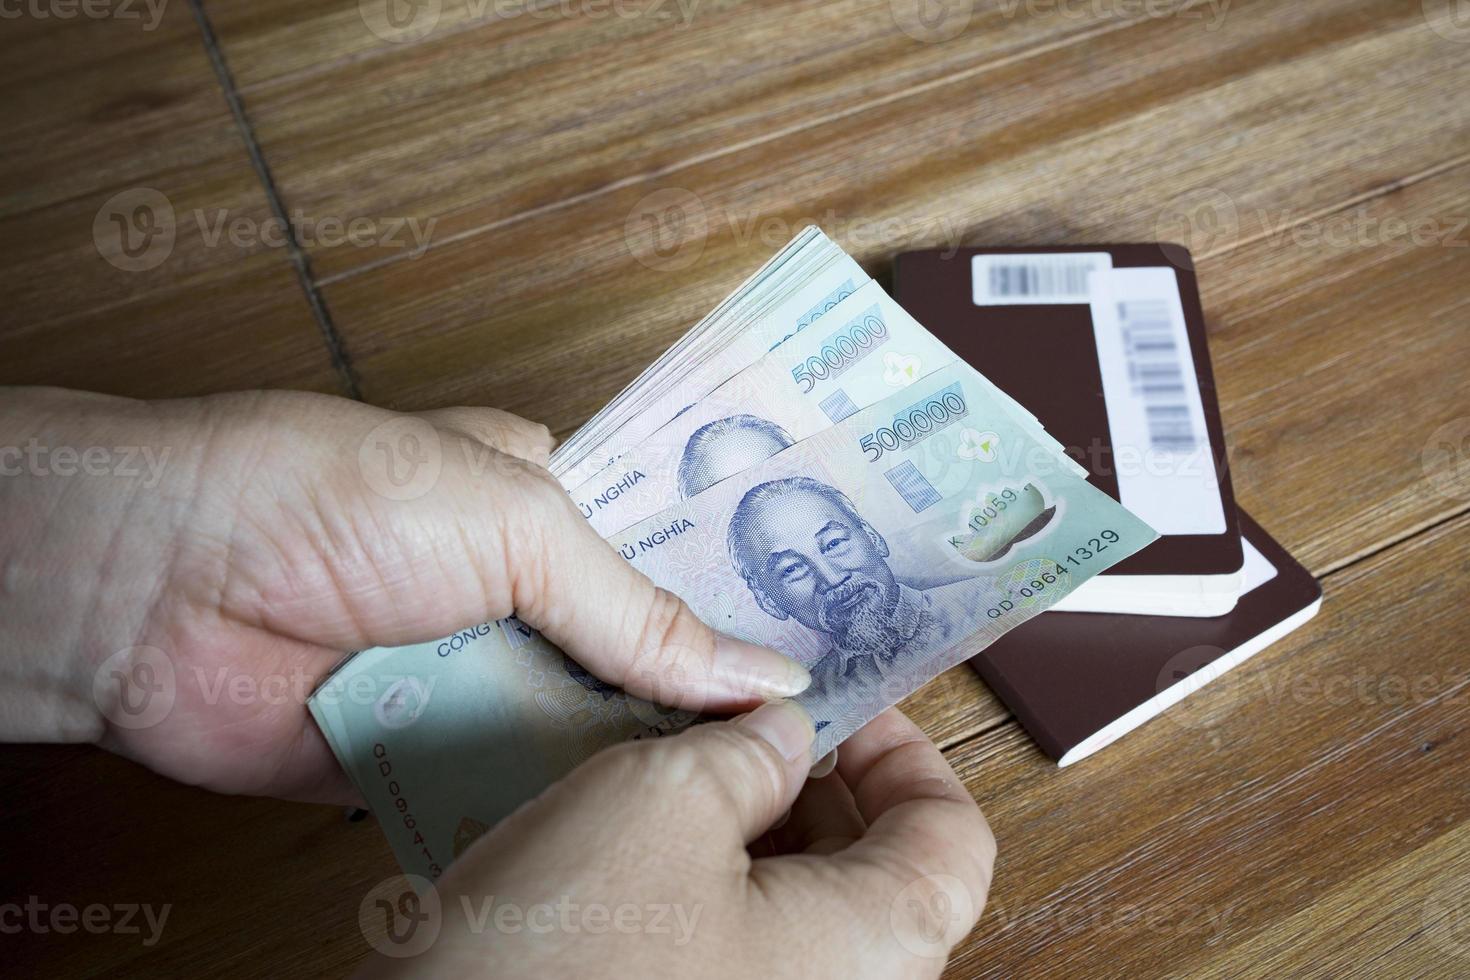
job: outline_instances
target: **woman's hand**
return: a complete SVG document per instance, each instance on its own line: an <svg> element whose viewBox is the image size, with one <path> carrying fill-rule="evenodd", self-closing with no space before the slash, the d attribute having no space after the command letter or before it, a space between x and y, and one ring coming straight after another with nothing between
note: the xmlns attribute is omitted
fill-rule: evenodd
<svg viewBox="0 0 1470 980"><path fill-rule="evenodd" d="M417 977L617 976L894 978L939 976L949 950L969 932L984 907L996 848L984 816L933 744L894 708L843 743L834 774L807 781L812 725L798 705L775 702L733 722L705 724L672 738L629 743L603 751L505 820L463 854L415 909L422 920L410 946L389 951L406 958L375 962L377 972ZM789 819L767 833L789 807Z"/></svg>
<svg viewBox="0 0 1470 980"><path fill-rule="evenodd" d="M991 874L995 844L977 807L933 745L893 710L845 742L834 774L809 781L812 721L787 698L810 683L806 671L778 653L715 634L600 541L542 465L552 445L545 428L490 409L454 409L406 416L326 396L263 392L156 404L46 389L0 389L0 694L0 740L95 741L169 776L216 790L346 802L356 797L304 707L307 696L347 650L430 640L513 611L600 677L650 699L673 690L704 709L749 715L602 752L497 826L459 859L437 886L443 927L424 953L406 962L414 974L522 975L932 976L981 913ZM512 931L497 924L506 906L528 927ZM541 914L554 917L551 930L533 928Z"/></svg>
<svg viewBox="0 0 1470 980"><path fill-rule="evenodd" d="M543 465L552 445L546 428L492 409L451 409L406 416L334 397L263 392L154 403L47 389L0 389L0 634L6 654L0 664L0 741L94 741L176 779L220 791L348 802L355 795L305 708L305 699L347 650L434 640L464 626L516 613L599 676L646 698L676 689L710 710L736 711L799 692L810 681L802 667L770 650L713 634L675 597L652 586L594 533Z"/></svg>

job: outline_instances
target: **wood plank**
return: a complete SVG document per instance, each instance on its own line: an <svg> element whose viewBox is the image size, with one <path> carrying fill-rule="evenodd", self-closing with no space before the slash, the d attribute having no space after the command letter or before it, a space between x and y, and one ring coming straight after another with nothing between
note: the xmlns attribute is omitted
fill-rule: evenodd
<svg viewBox="0 0 1470 980"><path fill-rule="evenodd" d="M1463 894L1462 867L1435 860L1463 849L1470 808L1470 680L1462 652L1470 621L1465 582L1470 570L1470 516L1459 517L1328 578L1322 618L1206 689L1092 760L1059 772L1010 724L952 750L951 758L991 819L1001 852L990 911L950 969L952 976L1085 975L1101 961L1122 976L1253 975L1293 915L1314 917L1313 945L1284 955L1290 963L1316 952L1323 919L1335 903L1371 901L1380 884L1408 875L1420 890ZM1375 950L1374 934L1406 937L1421 927L1413 902L1379 902L1376 917L1334 918L1331 928L1358 957ZM1328 945L1326 959L1351 959Z"/></svg>
<svg viewBox="0 0 1470 980"><path fill-rule="evenodd" d="M332 66L354 60L365 61L393 51L401 42L392 38L407 36L408 32L391 32L387 38L373 34L357 0L323 0L313 3L302 3L297 0L209 0L204 8L227 56L230 70L238 86L247 88L265 81L327 70ZM448 12L440 2L439 31L450 29L455 20L454 13L465 5L450 0Z"/></svg>
<svg viewBox="0 0 1470 980"><path fill-rule="evenodd" d="M288 202L312 214L434 219L434 240L442 242L578 197L830 119L1008 60L1039 52L1129 25L1120 9L1077 4L1072 14L1034 13L1024 4L976 6L960 35L940 44L925 44L904 31L891 0L698 0L684 4L638 0L625 8L651 15L621 17L608 10L565 16L551 12L498 19L492 12L517 3L492 4L489 15L447 25L418 43L267 80L252 68L264 43L285 28L253 12L244 24L219 23L220 40L232 64L239 63L252 119ZM336 277L367 262L401 258L400 250L340 247L312 251L319 273ZM1202 34L1213 20L1202 3L1177 28ZM959 95L952 83L935 99Z"/></svg>
<svg viewBox="0 0 1470 980"><path fill-rule="evenodd" d="M1205 974L1268 978L1283 977L1454 977L1470 972L1470 919L1463 910L1470 909L1470 878L1445 873L1445 869L1470 867L1470 824L1461 823L1414 851L1326 891L1299 912L1266 928L1251 938L1249 957L1237 948L1225 949L1199 971ZM1315 937L1310 944L1300 942L1303 936Z"/></svg>
<svg viewBox="0 0 1470 980"><path fill-rule="evenodd" d="M487 26L500 27L513 16L514 4L489 0L430 0L395 11L394 23L387 20L386 2L376 6L357 0L323 0L310 4L292 0L208 0L205 10L227 53L232 72L240 88L247 90L266 84L284 84L339 70L351 62L369 62L376 67L396 52L416 44L433 44L461 31Z"/></svg>
<svg viewBox="0 0 1470 980"><path fill-rule="evenodd" d="M272 215L186 4L169 4L155 28L116 18L8 21L6 55L8 111L0 122L0 137L7 149L0 161L0 245L9 257L7 303L0 335L0 383L59 384L133 395L168 396L258 385L342 390L315 320L284 249L209 234L220 219L260 229ZM131 235L141 254L136 263L126 260L110 213L130 219L143 203L152 208L146 230L174 228L174 238Z"/></svg>
<svg viewBox="0 0 1470 980"><path fill-rule="evenodd" d="M623 237L624 221L654 184L630 188L430 251L422 258L331 284L326 290L369 398L405 407L482 400L537 415L562 432L579 423L714 303L774 246L744 233L763 216L789 228L834 208L833 230L859 258L877 269L896 249L944 243L935 222L951 220L968 241L1024 242L1155 237L1165 201L1203 185L1229 193L1241 208L1316 208L1457 155L1470 142L1470 109L1453 96L1453 79L1470 74L1460 46L1426 44L1418 19L1369 28L1359 7L1320 13L1322 31L1281 34L1244 9L1214 36L1157 21L1110 34L1083 48L1058 52L1048 65L1058 97L1038 101L1033 64L999 68L969 82L989 97L936 92L682 171L677 182L700 195L712 226L701 260L687 271L661 272L641 267ZM1392 115L1394 139L1365 143L1345 120ZM1319 112L1286 111L1282 91L1293 91ZM938 143L893 137L912 132L945 133ZM1159 52L1147 61L1130 58L1139 49ZM580 365L575 383L565 375L567 363ZM1099 62L1120 66L1099 77Z"/></svg>
<svg viewBox="0 0 1470 980"><path fill-rule="evenodd" d="M968 664L963 664L943 673L899 704L899 708L921 727L936 744L943 748L955 745L983 731L1000 726L1011 718L1011 714Z"/></svg>
<svg viewBox="0 0 1470 980"><path fill-rule="evenodd" d="M1307 219L1295 230L1201 262L1199 271L1238 501L1317 575L1462 510L1470 500L1470 472L1427 472L1423 453L1437 429L1470 416L1470 334L1463 325L1470 308L1463 284L1470 279L1470 166L1461 166L1399 191L1321 219ZM1315 236L1343 229L1364 240L1345 247L1315 241ZM1390 235L1400 225L1425 230L1420 243Z"/></svg>
<svg viewBox="0 0 1470 980"><path fill-rule="evenodd" d="M1318 573L1455 511L1470 495L1424 480L1422 451L1438 427L1470 414L1470 335L1465 332L1463 283L1470 269L1470 237L1464 226L1470 215L1470 170L1462 165L1333 215L1302 209L1260 214L1248 205L1238 207L1248 229L1269 228L1272 233L1202 258L1198 268L1240 501ZM585 392L605 383L607 362L622 352L607 336L562 331L530 314L523 325L479 309L474 297L454 289L463 306L434 320L478 322L481 333L449 328L436 337L420 336L406 349L385 337L381 348L365 347L358 314L375 317L349 295L355 290L383 305L394 298L376 286L379 276L400 286L400 303L418 290L418 301L438 304L442 294L427 295L387 270L330 289L371 398L384 398L384 373L393 372L390 387L413 385L408 401L489 401L544 417L562 407L553 425L580 411ZM614 281L542 300L575 324L603 319L597 300L621 286ZM548 387L548 379L561 377L570 358L557 354L564 341L586 365L580 384ZM1340 248L1316 237L1364 234L1362 243ZM642 310L646 302L629 285L623 296L630 308ZM1386 357L1385 336L1405 357ZM397 335L397 320L371 331ZM424 315L399 309L411 321ZM481 282L486 291L505 286Z"/></svg>

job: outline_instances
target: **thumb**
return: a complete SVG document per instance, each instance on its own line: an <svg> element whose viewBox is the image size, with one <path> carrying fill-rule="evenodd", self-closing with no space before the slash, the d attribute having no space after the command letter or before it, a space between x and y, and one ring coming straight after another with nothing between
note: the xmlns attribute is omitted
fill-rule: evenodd
<svg viewBox="0 0 1470 980"><path fill-rule="evenodd" d="M812 719L802 706L793 701L773 701L731 721L702 723L674 737L629 744L639 772L655 781L654 791L644 794L640 804L653 810L644 823L657 828L670 814L670 793L678 797L677 813L684 830L696 828L700 834L717 834L727 827L740 841L728 841L731 846L745 846L767 831L793 805L813 765L811 750L815 735ZM631 780L626 775L614 777L619 790L625 792ZM602 753L587 768L595 771L602 755L613 759L617 753Z"/></svg>
<svg viewBox="0 0 1470 980"><path fill-rule="evenodd" d="M555 441L546 426L497 409L481 407L464 407L460 406L418 412L415 416L439 429L469 437L489 448L543 466L548 464Z"/></svg>
<svg viewBox="0 0 1470 980"><path fill-rule="evenodd" d="M601 679L661 705L693 711L732 711L800 693L811 683L810 675L798 662L775 651L716 632L701 621L679 597L656 586L597 535L555 479L534 467L527 467L520 493L527 494L534 511L505 527L506 565L510 569L515 613Z"/></svg>

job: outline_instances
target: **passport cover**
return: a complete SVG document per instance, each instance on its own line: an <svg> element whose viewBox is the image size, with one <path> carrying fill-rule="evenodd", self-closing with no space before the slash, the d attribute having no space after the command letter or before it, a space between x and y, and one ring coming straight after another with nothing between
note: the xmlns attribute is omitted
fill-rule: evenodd
<svg viewBox="0 0 1470 980"><path fill-rule="evenodd" d="M1196 688L1187 682L1194 673L1208 669L1217 676L1312 618L1323 596L1317 580L1243 511L1238 520L1245 538L1274 570L1272 577L1250 589L1250 580L1264 573L1247 558L1247 589L1231 614L1207 619L1048 611L1007 634L969 661L1048 755L1068 766L1150 719ZM1117 727L1104 738L1083 746L1111 725Z"/></svg>
<svg viewBox="0 0 1470 980"><path fill-rule="evenodd" d="M972 288L972 260L977 256L1108 253L1114 268L1167 267L1175 272L1225 519L1223 533L1167 535L1107 572L1109 579L1132 575L1211 576L1238 573L1243 561L1235 501L1226 456L1224 434L1192 258L1183 246L1156 243L1041 247L964 248L954 252L931 250L902 253L894 261L894 299L950 348L1037 416L1043 425L1091 474L1089 482L1117 500L1120 496L1090 305L1086 302L977 305Z"/></svg>

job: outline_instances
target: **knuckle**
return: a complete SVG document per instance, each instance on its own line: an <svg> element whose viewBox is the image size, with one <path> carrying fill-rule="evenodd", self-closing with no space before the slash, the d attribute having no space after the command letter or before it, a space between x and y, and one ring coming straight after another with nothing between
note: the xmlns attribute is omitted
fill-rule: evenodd
<svg viewBox="0 0 1470 980"><path fill-rule="evenodd" d="M636 635L627 668L629 678L671 695L691 688L701 679L691 675L702 660L695 651L704 627L684 602L672 593L662 588L654 588L640 623L635 627Z"/></svg>
<svg viewBox="0 0 1470 980"><path fill-rule="evenodd" d="M542 494L554 490L557 496L566 498L566 492L557 480L546 468L535 461L525 459L516 455L501 452L499 461L503 472L533 493Z"/></svg>
<svg viewBox="0 0 1470 980"><path fill-rule="evenodd" d="M937 868L946 868L972 885L988 889L997 852L996 841L987 821L973 799L935 801L932 805L934 818L913 824L911 838L912 844L906 855L911 870L928 873Z"/></svg>
<svg viewBox="0 0 1470 980"><path fill-rule="evenodd" d="M587 526L570 499L548 472L512 456L500 454L501 480L484 506L497 527L507 579L512 582L516 610L536 618L540 627L554 629L570 604L563 601L566 587L558 588L558 579L564 579L572 561L568 551L581 542L576 533L586 533Z"/></svg>
<svg viewBox="0 0 1470 980"><path fill-rule="evenodd" d="M527 462L544 471L549 464L549 455L553 441L549 428L543 424L529 421L508 413L501 413L492 423L491 427L494 445L506 453Z"/></svg>
<svg viewBox="0 0 1470 980"><path fill-rule="evenodd" d="M640 793L647 799L677 799L690 816L705 827L730 816L769 811L783 791L783 767L773 748L727 723L709 723L672 738L626 743L600 752L584 765L589 777L624 794Z"/></svg>
<svg viewBox="0 0 1470 980"><path fill-rule="evenodd" d="M616 789L619 794L640 796L645 799L679 799L683 807L698 808L714 797L724 797L731 794L724 772L729 769L719 752L710 748L720 740L694 737L688 736L622 743L599 752L578 771L587 780ZM718 805L728 810L728 802L722 800ZM743 781L738 775L728 778Z"/></svg>
<svg viewBox="0 0 1470 980"><path fill-rule="evenodd" d="M551 547L563 539L565 529L570 526L580 530L585 524L570 498L551 474L539 466L509 454L499 454L498 464L505 479L505 487L509 500L503 509L510 520L538 546Z"/></svg>

